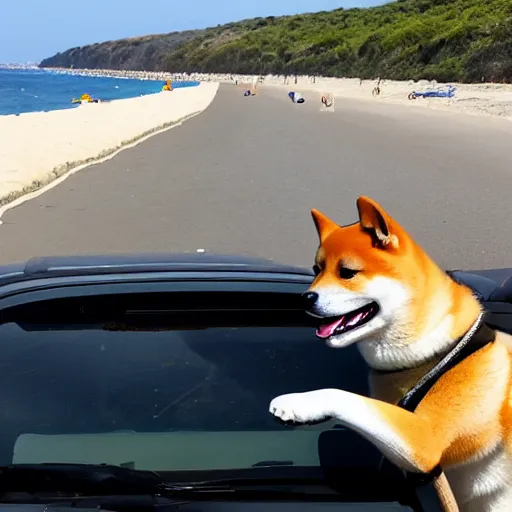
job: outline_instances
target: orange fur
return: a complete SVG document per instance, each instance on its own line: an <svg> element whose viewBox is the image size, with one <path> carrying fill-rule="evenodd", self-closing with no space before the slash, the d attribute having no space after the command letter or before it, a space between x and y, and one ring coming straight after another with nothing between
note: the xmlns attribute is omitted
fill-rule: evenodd
<svg viewBox="0 0 512 512"><path fill-rule="evenodd" d="M414 291L414 302L410 305L411 321L417 327L412 339L419 336L426 327L426 322L432 319L432 315L425 315L425 309L431 309L438 296L448 288L452 297L450 301L451 310L458 318L452 335L454 339L467 331L478 314L479 307L468 289L452 281L431 259L422 248L415 243L397 222L386 214L385 218L392 233L400 241L399 246L384 250L375 249L370 230L362 226L360 222L346 226L340 227L316 210L311 211L319 233L321 243L315 259L316 263L323 271L316 279L310 289L316 290L324 286L340 285L336 270L340 261L359 267L364 262L363 271L351 281L343 283L346 288L355 291L361 288L364 281L382 275L404 282ZM372 205L377 204L370 200Z"/></svg>
<svg viewBox="0 0 512 512"><path fill-rule="evenodd" d="M489 450L501 441L503 428L510 431L512 427L509 408L506 403L509 380L510 355L503 345L495 344L484 347L442 377L416 409L415 415L427 422L430 428L429 437L435 438L440 449L436 454L441 465L447 467L466 462ZM486 407L498 391L502 391L495 408L491 407L486 411ZM501 390L496 388L496 381L499 381L500 373L508 375ZM504 405L508 409L504 424L502 413ZM422 447L419 443L417 457L421 458Z"/></svg>

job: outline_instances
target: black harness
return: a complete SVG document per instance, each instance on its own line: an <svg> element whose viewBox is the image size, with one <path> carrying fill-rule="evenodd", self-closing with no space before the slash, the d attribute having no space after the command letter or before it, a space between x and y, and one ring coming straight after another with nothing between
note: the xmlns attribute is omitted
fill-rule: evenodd
<svg viewBox="0 0 512 512"><path fill-rule="evenodd" d="M409 411L413 412L419 404L441 377L458 364L477 351L489 344L495 341L496 332L485 323L485 313L481 313L474 324L464 336L460 338L453 349L445 356L404 395L397 405Z"/></svg>

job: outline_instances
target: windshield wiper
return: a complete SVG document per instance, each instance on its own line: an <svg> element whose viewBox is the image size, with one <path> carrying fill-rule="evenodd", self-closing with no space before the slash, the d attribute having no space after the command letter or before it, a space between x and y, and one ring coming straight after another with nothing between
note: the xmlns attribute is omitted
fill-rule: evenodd
<svg viewBox="0 0 512 512"><path fill-rule="evenodd" d="M43 463L41 464L19 464L0 467L0 492L5 493L21 492L26 493L52 492L73 493L88 495L139 495L143 494L158 495L168 495L165 483L158 474L150 471L137 470L111 465L66 464L52 463Z"/></svg>
<svg viewBox="0 0 512 512"><path fill-rule="evenodd" d="M167 483L167 488L174 497L194 499L199 497L210 498L217 494L227 498L231 495L235 498L260 499L294 499L307 497L308 499L316 497L322 500L343 501L355 499L360 499L360 484L364 479L359 479L354 486L354 481L348 481L343 478L339 479L327 479L322 476L306 476L260 477L256 476L244 478L226 478L193 482ZM396 497L396 488L390 487L388 482L376 478L371 483L372 494L381 498Z"/></svg>
<svg viewBox="0 0 512 512"><path fill-rule="evenodd" d="M178 500L210 499L219 498L281 499L310 498L317 497L322 500L345 501L361 495L355 484L362 481L371 482L372 495L382 498L396 493L385 480L378 479L371 481L371 473L359 473L355 467L343 472L333 479L320 474L270 476L259 475L196 481L183 481L175 482L164 479L156 472L132 469L111 465L65 464L43 463L41 464L23 464L0 467L0 501L18 499L11 497L17 493L36 496L41 495L65 498L65 496L77 497L140 497L144 496L167 500L174 503ZM26 499L19 497L25 503Z"/></svg>
<svg viewBox="0 0 512 512"><path fill-rule="evenodd" d="M43 463L39 464L23 464L0 467L0 493L72 493L86 496L129 495L150 495L168 497L181 497L185 495L193 495L217 493L234 493L311 494L313 487L322 494L337 494L334 490L328 487L324 479L317 477L302 478L278 477L263 477L231 478L182 483L165 481L156 473L151 471L137 470L111 465Z"/></svg>
<svg viewBox="0 0 512 512"><path fill-rule="evenodd" d="M239 478L199 481L200 482L167 483L167 490L172 496L191 499L203 497L209 499L216 495L229 498L230 494L233 498L269 499L273 498L278 499L319 496L330 497L340 500L340 494L328 485L324 479L314 478L282 478L257 477L253 478Z"/></svg>
<svg viewBox="0 0 512 512"><path fill-rule="evenodd" d="M372 467L357 466L317 468L309 467L274 467L253 469L248 471L240 470L238 476L233 470L233 476L226 473L210 480L204 472L202 480L185 481L177 474L179 481L172 481L172 474L163 472L162 476L166 477L166 485L172 496L193 500L197 497L208 499L216 495L228 498L231 494L234 500L238 498L263 499L271 498L280 499L305 497L310 498L316 497L320 500L339 501L360 500L362 481L366 498L387 501L395 501L397 497L408 499L408 493L402 474L381 472Z"/></svg>
<svg viewBox="0 0 512 512"><path fill-rule="evenodd" d="M340 497L322 478L258 477L217 479L194 482L176 483L165 481L156 472L137 470L111 465L67 464L44 463L40 464L23 464L0 467L0 501L17 502L27 502L27 496L51 496L59 501L71 497L79 498L92 497L116 497L116 505L109 503L112 510L120 509L119 503L123 503L127 499L145 496L166 499L168 504L190 499L210 499L214 497L233 498L244 497L256 499L267 499L273 497L277 499L333 495ZM21 492L24 497L12 497Z"/></svg>

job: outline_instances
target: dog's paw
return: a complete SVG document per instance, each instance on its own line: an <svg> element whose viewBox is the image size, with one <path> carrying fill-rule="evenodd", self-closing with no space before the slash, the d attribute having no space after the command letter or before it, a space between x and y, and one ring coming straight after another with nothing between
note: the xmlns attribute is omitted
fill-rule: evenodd
<svg viewBox="0 0 512 512"><path fill-rule="evenodd" d="M330 416L326 408L319 395L320 391L311 391L313 392L288 394L279 396L273 399L270 404L269 410L275 417L284 422L307 423L318 422L329 418Z"/></svg>

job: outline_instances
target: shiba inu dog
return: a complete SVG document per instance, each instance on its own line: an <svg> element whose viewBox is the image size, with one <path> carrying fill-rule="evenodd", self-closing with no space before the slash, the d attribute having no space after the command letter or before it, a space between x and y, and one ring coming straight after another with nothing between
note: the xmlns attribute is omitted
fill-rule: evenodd
<svg viewBox="0 0 512 512"><path fill-rule="evenodd" d="M512 408L511 395L512 373L512 336L485 327L482 306L470 289L456 282L435 264L427 254L381 206L367 197L357 199L359 221L351 225L340 226L315 209L312 213L320 241L315 260L316 278L305 295L308 312L319 319L317 335L333 348L342 348L355 343L371 369L371 398L336 389L325 389L279 396L270 403L270 412L281 420L301 423L335 418L376 445L389 460L408 472L429 473L440 466L445 472L461 511L512 511ZM410 388L423 385L427 376L436 372L439 376L412 410L399 406L399 401ZM481 335L483 328L493 335L463 358L459 347Z"/></svg>

